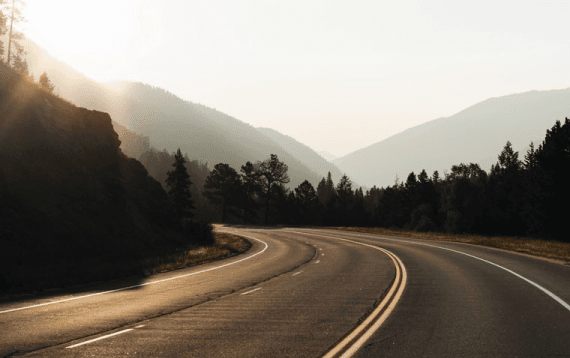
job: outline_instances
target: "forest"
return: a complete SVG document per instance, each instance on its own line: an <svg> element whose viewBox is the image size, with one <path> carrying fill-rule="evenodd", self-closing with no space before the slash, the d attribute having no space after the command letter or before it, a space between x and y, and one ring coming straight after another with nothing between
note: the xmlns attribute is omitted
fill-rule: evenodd
<svg viewBox="0 0 570 358"><path fill-rule="evenodd" d="M219 163L205 178L206 168L191 170L204 190L193 189L203 208L208 208L209 219L226 223L286 225L367 226L403 229L424 232L437 232L534 237L569 242L570 236L564 231L570 199L570 121L567 117L564 123L558 121L547 131L543 142L535 149L533 142L522 159L508 141L488 173L475 163L453 165L450 171L442 176L436 171L430 176L424 169L417 174L411 172L404 181L396 181L394 185L380 188L374 187L365 192L360 188L354 188L350 178L345 174L335 186L330 174L319 182L316 188L307 180L291 191L284 185L289 182L286 164L273 155L265 161L247 162L237 171L227 164ZM157 154L149 154L142 161L152 175L155 166L150 159Z"/></svg>

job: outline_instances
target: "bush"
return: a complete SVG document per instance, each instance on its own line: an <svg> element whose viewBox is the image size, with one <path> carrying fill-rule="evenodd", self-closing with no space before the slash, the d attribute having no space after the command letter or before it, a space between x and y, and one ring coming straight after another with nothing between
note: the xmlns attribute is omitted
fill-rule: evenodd
<svg viewBox="0 0 570 358"><path fill-rule="evenodd" d="M428 217L426 215L422 215L421 217L414 228L415 231L422 232L432 232L436 231L436 226L434 222Z"/></svg>
<svg viewBox="0 0 570 358"><path fill-rule="evenodd" d="M411 212L410 229L418 231L428 231L426 230L418 230L418 227L421 226L430 225L430 222L434 227L432 230L436 229L432 219L434 216L434 211L431 205L424 203L413 210L412 214ZM420 224L421 221L421 225Z"/></svg>
<svg viewBox="0 0 570 358"><path fill-rule="evenodd" d="M462 219L460 213L456 211L451 210L447 212L447 217L445 223L445 229L447 233L455 234L461 232L463 228L461 223Z"/></svg>
<svg viewBox="0 0 570 358"><path fill-rule="evenodd" d="M213 232L213 228L210 222L203 221L188 221L184 223L183 232L184 230L184 236L188 239L190 244L194 245L207 246L213 246L215 242Z"/></svg>

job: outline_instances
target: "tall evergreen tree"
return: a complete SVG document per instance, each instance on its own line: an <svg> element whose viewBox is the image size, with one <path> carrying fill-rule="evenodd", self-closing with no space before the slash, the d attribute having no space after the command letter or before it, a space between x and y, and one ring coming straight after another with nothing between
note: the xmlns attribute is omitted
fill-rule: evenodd
<svg viewBox="0 0 570 358"><path fill-rule="evenodd" d="M245 166L241 166L242 190L242 197L240 201L243 217L244 224L247 224L248 222L253 216L259 206L257 200L258 195L261 191L261 182L259 174L255 171L255 167L252 163L248 161Z"/></svg>
<svg viewBox="0 0 570 358"><path fill-rule="evenodd" d="M7 33L8 15L8 8L6 5L6 0L0 0L0 38L3 36ZM0 40L0 62L8 62L4 60L5 51L5 47L4 44L2 40Z"/></svg>
<svg viewBox="0 0 570 358"><path fill-rule="evenodd" d="M317 186L316 192L318 198L323 205L326 205L327 198L326 191L326 181L324 177L322 179Z"/></svg>
<svg viewBox="0 0 570 358"><path fill-rule="evenodd" d="M16 72L23 73L22 70L25 66L27 74L27 64L23 58L25 52L21 43L24 37L22 33L17 30L14 26L14 24L25 21L21 11L21 9L25 4L23 0L11 0L10 3L8 18L10 23L8 30L8 40L6 64L13 67L12 62L13 60L17 61L18 68ZM16 51L12 52L13 46Z"/></svg>
<svg viewBox="0 0 570 358"><path fill-rule="evenodd" d="M499 155L497 164L492 167L489 180L489 189L491 193L489 197L491 202L489 214L490 218L489 223L493 224L492 232L499 234L523 234L527 231L521 215L523 191L522 180L522 170L523 166L518 157L518 152L513 151L511 143L508 141Z"/></svg>
<svg viewBox="0 0 570 358"><path fill-rule="evenodd" d="M327 202L324 204L328 205L331 200L335 197L336 193L335 190L335 186L333 182L331 173L329 171L328 173L325 185L326 191L326 198Z"/></svg>
<svg viewBox="0 0 570 358"><path fill-rule="evenodd" d="M295 197L298 208L299 219L300 223L304 224L313 223L316 219L316 214L317 208L320 202L312 184L306 180L298 186L295 190Z"/></svg>
<svg viewBox="0 0 570 358"><path fill-rule="evenodd" d="M352 189L352 183L348 176L344 174L337 185L336 189L336 193L339 199L340 206L347 208L349 204L353 197L354 193Z"/></svg>
<svg viewBox="0 0 570 358"><path fill-rule="evenodd" d="M368 220L372 223L378 223L378 207L380 199L381 193L381 189L374 185L369 191L368 189L364 198L364 205L366 213Z"/></svg>
<svg viewBox="0 0 570 358"><path fill-rule="evenodd" d="M329 214L329 220L334 217L334 221L342 225L349 225L353 220L354 215L353 210L354 193L352 189L352 183L346 174L344 174L337 185L335 191L334 200L331 202L335 205L329 205L329 213L333 208L333 212Z"/></svg>
<svg viewBox="0 0 570 358"><path fill-rule="evenodd" d="M25 58L26 53L22 44L15 40L23 38L23 35L19 33L13 33L12 44L13 49L11 57L11 66L14 71L15 72L21 75L29 76L29 71L27 62Z"/></svg>
<svg viewBox="0 0 570 358"><path fill-rule="evenodd" d="M220 207L222 215L222 222L226 224L229 214L234 213L236 205L240 195L241 187L241 177L235 170L227 164L220 163L215 165L214 169L207 178L204 187L203 195L213 203Z"/></svg>
<svg viewBox="0 0 570 358"><path fill-rule="evenodd" d="M180 222L184 219L193 217L194 215L192 211L195 207L191 195L190 187L192 184L185 165L186 161L179 148L174 156L175 161L172 165L174 169L168 172L166 182L169 197L174 209L176 219Z"/></svg>
<svg viewBox="0 0 570 358"><path fill-rule="evenodd" d="M537 176L538 190L536 199L538 204L534 212L532 222L542 237L569 242L567 223L570 211L567 206L570 201L570 187L569 183L570 173L570 119L566 118L564 124L559 121L547 132L543 142L536 151Z"/></svg>
<svg viewBox="0 0 570 358"><path fill-rule="evenodd" d="M39 83L43 89L47 91L48 92L53 93L55 86L52 84L47 75L45 71L40 77L39 79Z"/></svg>
<svg viewBox="0 0 570 358"><path fill-rule="evenodd" d="M442 221L445 230L452 233L473 232L477 232L482 230L481 226L482 220L487 210L486 209L484 198L487 181L487 175L485 171L480 168L478 164L471 163L468 165L462 163L459 165L453 165L451 173L446 175L445 182L443 185L442 200L440 211L443 215Z"/></svg>

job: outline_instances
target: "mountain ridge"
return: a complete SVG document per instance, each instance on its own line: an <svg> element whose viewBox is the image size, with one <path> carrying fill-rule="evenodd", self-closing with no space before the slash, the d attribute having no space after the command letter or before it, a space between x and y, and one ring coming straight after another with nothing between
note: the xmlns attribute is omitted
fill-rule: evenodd
<svg viewBox="0 0 570 358"><path fill-rule="evenodd" d="M207 163L211 169L216 163L227 163L237 170L248 161L254 162L265 160L272 154L278 155L279 159L288 165L291 181L288 186L295 187L307 179L315 186L322 177L297 158L288 153L280 145L258 131L252 126L231 116L204 105L185 100L165 90L141 83L115 80L111 86L106 86L87 78L67 65L58 61L32 42L27 40L26 48L32 60L28 61L31 72L38 74L46 71L60 96L79 106L109 113L115 122L143 138L148 138L151 147L172 152L179 148L189 155L190 159Z"/></svg>
<svg viewBox="0 0 570 358"><path fill-rule="evenodd" d="M382 141L360 149L334 161L339 168L353 173L355 179L366 185L388 186L393 184L396 177L401 181L411 172L417 173L424 169L429 173L438 170L441 174L456 164L473 162L478 164L487 171L497 160L497 156L507 141L511 142L514 149L521 152L526 150L531 142L539 143L547 130L558 120L565 118L570 112L570 88L541 91L536 90L489 98L466 108L451 116L438 118L407 129ZM368 163L376 163L373 168Z"/></svg>
<svg viewBox="0 0 570 358"><path fill-rule="evenodd" d="M333 180L336 184L340 180L343 174L334 164L326 160L311 148L289 136L270 128L258 127L256 129L279 144L287 151L297 158L298 158L307 166L314 170L323 177L326 178L330 171Z"/></svg>

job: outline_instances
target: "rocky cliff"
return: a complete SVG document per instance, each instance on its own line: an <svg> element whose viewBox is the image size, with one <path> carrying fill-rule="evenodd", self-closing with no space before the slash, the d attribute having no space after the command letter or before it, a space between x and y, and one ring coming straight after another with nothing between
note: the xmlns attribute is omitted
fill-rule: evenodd
<svg viewBox="0 0 570 358"><path fill-rule="evenodd" d="M8 286L33 284L32 271L42 271L44 267L56 268L54 275L74 267L72 262L119 260L143 257L149 252L156 252L166 247L179 245L185 239L172 229L173 225L169 221L167 195L159 183L150 177L141 163L124 155L119 148L120 142L108 114L77 107L64 100L42 90L35 84L18 76L0 63L0 245L3 278L0 276L0 285ZM39 281L50 279L42 276Z"/></svg>

